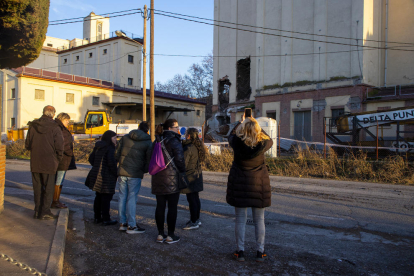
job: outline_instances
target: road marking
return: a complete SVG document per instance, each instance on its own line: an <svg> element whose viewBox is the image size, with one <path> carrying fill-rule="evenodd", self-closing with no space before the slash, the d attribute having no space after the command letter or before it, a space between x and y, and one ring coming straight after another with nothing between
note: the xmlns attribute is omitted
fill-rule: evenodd
<svg viewBox="0 0 414 276"><path fill-rule="evenodd" d="M312 215L308 215L308 217L311 217L320 218L334 220L346 220L343 218L338 218L326 216Z"/></svg>

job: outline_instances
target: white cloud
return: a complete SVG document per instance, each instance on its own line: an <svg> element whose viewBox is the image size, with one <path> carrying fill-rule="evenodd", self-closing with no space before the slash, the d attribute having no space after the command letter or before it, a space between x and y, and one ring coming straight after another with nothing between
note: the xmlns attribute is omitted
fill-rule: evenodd
<svg viewBox="0 0 414 276"><path fill-rule="evenodd" d="M79 10L90 12L94 10L95 9L92 5L88 4L85 3L85 1L79 0L69 0L71 1L65 0L51 0L51 6L55 5L60 6L66 7L74 9ZM52 10L58 13L58 11L56 8L52 8Z"/></svg>

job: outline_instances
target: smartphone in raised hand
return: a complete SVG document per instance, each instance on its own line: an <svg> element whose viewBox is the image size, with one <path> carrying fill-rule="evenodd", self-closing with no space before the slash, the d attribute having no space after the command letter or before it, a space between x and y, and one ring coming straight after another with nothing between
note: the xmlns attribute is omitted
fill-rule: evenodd
<svg viewBox="0 0 414 276"><path fill-rule="evenodd" d="M252 109L250 108L245 108L244 115L245 118L250 117L252 117Z"/></svg>

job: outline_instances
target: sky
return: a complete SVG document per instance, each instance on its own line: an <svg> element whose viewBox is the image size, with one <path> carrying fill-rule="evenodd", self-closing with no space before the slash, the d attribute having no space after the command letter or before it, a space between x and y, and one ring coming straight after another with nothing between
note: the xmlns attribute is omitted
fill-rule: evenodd
<svg viewBox="0 0 414 276"><path fill-rule="evenodd" d="M213 26L190 22L158 15L154 15L154 54L163 54L206 55L213 52ZM92 11L99 15L103 15L113 12L139 8L143 9L145 4L150 9L150 0L120 0L116 1L112 0L50 0L49 21L80 17L86 16ZM160 10L194 16L212 19L214 18L214 0L154 0L154 8ZM165 82L177 74L185 74L189 68L193 63L199 63L204 58L198 57L175 57L155 56L154 61L154 77L155 81ZM141 37L143 36L143 19L140 13L119 17L110 18L110 32L121 30L136 34ZM83 22L69 24L49 26L47 36L55 37L65 39L82 38L83 34ZM147 21L147 53L149 53L150 21ZM147 71L149 75L149 58L147 58ZM147 75L147 86L149 89L149 78Z"/></svg>

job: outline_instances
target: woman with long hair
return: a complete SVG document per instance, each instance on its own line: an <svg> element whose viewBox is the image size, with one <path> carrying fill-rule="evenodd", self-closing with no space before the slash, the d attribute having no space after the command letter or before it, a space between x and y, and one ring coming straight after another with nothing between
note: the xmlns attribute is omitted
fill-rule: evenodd
<svg viewBox="0 0 414 276"><path fill-rule="evenodd" d="M228 177L226 202L235 208L236 221L235 225L236 245L237 249L234 255L238 261L245 261L244 250L245 228L247 217L247 208L251 208L252 210L256 239L256 261L263 262L267 256L264 252L265 231L264 216L265 208L271 206L271 191L269 175L265 162L265 152L272 147L273 141L263 131L256 120L252 117L245 118L243 117L243 121L234 127L229 137L229 145L233 148L234 156L234 160Z"/></svg>
<svg viewBox="0 0 414 276"><path fill-rule="evenodd" d="M67 171L76 169L75 159L73 151L73 138L71 133L68 128L70 120L70 116L66 113L59 113L55 121L59 126L62 132L64 143L64 149L62 158L59 162L56 175L55 189L53 197L53 201L51 207L52 208L63 209L68 207L65 204L60 202L60 195L63 187L63 183Z"/></svg>
<svg viewBox="0 0 414 276"><path fill-rule="evenodd" d="M157 127L156 134L156 141L164 144L165 148L172 159L172 161L168 160L167 155L163 152L165 163L168 164L166 168L152 176L151 183L151 190L152 194L156 195L157 206L156 207L155 217L158 230L158 235L156 241L161 243L164 242L171 244L179 241L180 237L175 234L175 230L177 215L177 207L180 195L180 190L178 184L178 179L179 173L185 172L185 165L183 148L181 142L181 137L177 120L173 119L167 119L162 125ZM165 213L165 209L168 202L167 226L168 224L168 235L165 235L164 229ZM172 163L173 161L178 172L174 169Z"/></svg>
<svg viewBox="0 0 414 276"><path fill-rule="evenodd" d="M188 128L185 135L186 139L183 143L185 162L186 174L189 181L189 186L180 192L186 194L187 200L189 204L190 214L190 219L186 225L183 229L186 230L197 229L201 225L200 216L201 205L199 197L199 192L203 191L203 179L201 165L205 158L205 148L203 143L199 138L199 131L195 128Z"/></svg>
<svg viewBox="0 0 414 276"><path fill-rule="evenodd" d="M94 215L96 224L103 223L103 225L112 225L117 224L117 220L111 220L110 215L110 203L113 197L117 180L117 163L115 159L115 148L117 141L117 137L115 132L108 130L102 135L101 140L97 141L93 150L89 157L89 163L93 166L86 179L85 184L87 187L96 192L94 203Z"/></svg>

